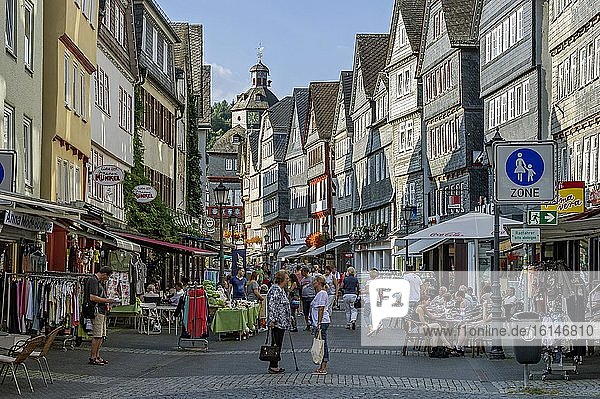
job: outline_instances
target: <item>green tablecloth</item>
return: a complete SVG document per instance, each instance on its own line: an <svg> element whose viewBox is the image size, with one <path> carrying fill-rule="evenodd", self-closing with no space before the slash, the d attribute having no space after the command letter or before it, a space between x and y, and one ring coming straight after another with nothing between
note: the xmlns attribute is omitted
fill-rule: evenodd
<svg viewBox="0 0 600 399"><path fill-rule="evenodd" d="M255 305L246 309L233 309L221 308L216 311L211 324L211 329L213 333L236 332L244 331L247 326L251 330L255 330L255 323L258 317L260 307L259 305Z"/></svg>

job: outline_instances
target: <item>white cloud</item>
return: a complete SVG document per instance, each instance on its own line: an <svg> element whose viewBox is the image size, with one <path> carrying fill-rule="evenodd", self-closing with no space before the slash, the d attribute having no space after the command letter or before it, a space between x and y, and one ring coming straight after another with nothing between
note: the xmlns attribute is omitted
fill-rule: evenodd
<svg viewBox="0 0 600 399"><path fill-rule="evenodd" d="M229 79L233 76L233 72L228 68L224 66L215 63L211 63L208 65L211 65L212 73L223 79Z"/></svg>

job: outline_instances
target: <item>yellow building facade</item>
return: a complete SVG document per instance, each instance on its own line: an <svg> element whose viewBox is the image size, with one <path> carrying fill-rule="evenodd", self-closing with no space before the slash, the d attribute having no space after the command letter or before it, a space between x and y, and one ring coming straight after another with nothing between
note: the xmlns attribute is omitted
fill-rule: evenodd
<svg viewBox="0 0 600 399"><path fill-rule="evenodd" d="M43 110L42 162L41 197L60 203L66 203L84 200L88 161L91 149L90 84L92 75L96 69L96 50L98 19L98 0L57 0L44 2L44 23Z"/></svg>

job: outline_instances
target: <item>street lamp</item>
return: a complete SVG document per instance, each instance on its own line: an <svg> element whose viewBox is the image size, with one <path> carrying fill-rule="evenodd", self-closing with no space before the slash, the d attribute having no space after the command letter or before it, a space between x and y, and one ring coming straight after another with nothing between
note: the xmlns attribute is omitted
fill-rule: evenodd
<svg viewBox="0 0 600 399"><path fill-rule="evenodd" d="M329 225L327 221L326 217L322 225L322 229L325 236L324 253L323 271L324 273L324 269L327 265L327 244L329 237Z"/></svg>
<svg viewBox="0 0 600 399"><path fill-rule="evenodd" d="M412 206L405 205L402 209L403 220L404 220L406 237L408 237L409 231L409 222L412 218L416 207ZM409 241L410 240L406 239L405 246L405 271L408 271L409 267Z"/></svg>
<svg viewBox="0 0 600 399"><path fill-rule="evenodd" d="M224 253L223 234L223 218L222 207L228 203L228 190L221 181L218 186L213 189L215 197L215 201L219 208L220 234L220 243L219 256L220 260L219 269L219 280L222 285L225 281L224 271L225 265Z"/></svg>
<svg viewBox="0 0 600 399"><path fill-rule="evenodd" d="M492 305L492 322L499 323L502 319L502 304L499 275L500 271L500 253L499 248L500 226L499 205L496 200L495 191L492 200L494 205L494 217L493 260L491 274L491 285L492 293L491 297ZM485 147L488 159L488 163L491 171L492 179L495 179L495 146L504 140L499 132L499 128L496 129L494 137L485 143ZM492 344L492 348L490 354L490 359L504 359L505 355L501 343L497 339ZM495 190L495 181L493 185Z"/></svg>

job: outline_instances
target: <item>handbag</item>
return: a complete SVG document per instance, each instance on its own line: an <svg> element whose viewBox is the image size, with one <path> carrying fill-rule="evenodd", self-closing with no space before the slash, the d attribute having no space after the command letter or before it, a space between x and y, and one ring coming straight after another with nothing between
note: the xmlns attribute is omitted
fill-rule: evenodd
<svg viewBox="0 0 600 399"><path fill-rule="evenodd" d="M260 349L259 360L263 361L276 362L280 360L280 347L273 345L273 340L270 345L268 345L269 337L271 330L269 329L266 334L267 334L266 338L265 343Z"/></svg>
<svg viewBox="0 0 600 399"><path fill-rule="evenodd" d="M357 297L354 303L354 307L357 308L361 308L361 300L360 295L357 295Z"/></svg>
<svg viewBox="0 0 600 399"><path fill-rule="evenodd" d="M319 331L317 337L314 338L311 350L312 359L315 364L321 364L324 356L324 340L323 340L321 335L321 331Z"/></svg>

